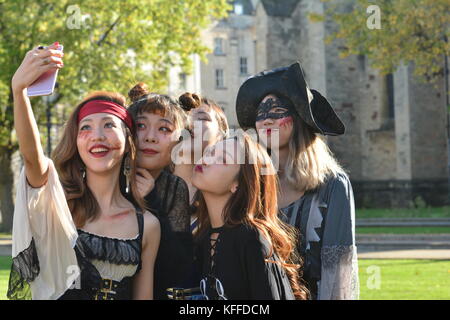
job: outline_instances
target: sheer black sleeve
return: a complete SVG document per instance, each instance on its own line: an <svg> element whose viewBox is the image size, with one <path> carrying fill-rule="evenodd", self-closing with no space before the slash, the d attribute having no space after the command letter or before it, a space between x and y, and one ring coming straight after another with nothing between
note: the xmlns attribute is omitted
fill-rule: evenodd
<svg viewBox="0 0 450 320"><path fill-rule="evenodd" d="M166 216L170 224L171 228L174 232L190 232L190 217L189 194L188 186L181 178L170 173L165 170L163 170L157 180L155 185L156 191L156 196L159 202L160 209L160 214Z"/></svg>
<svg viewBox="0 0 450 320"><path fill-rule="evenodd" d="M12 263L8 287L7 298L13 300L32 300L31 290L29 283L34 280L40 271L40 267L34 240L32 240L29 247L12 259Z"/></svg>

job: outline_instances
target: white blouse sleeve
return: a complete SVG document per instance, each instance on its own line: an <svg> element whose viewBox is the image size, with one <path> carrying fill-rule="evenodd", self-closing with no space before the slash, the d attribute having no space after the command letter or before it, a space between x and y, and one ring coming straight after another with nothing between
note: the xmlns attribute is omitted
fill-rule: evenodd
<svg viewBox="0 0 450 320"><path fill-rule="evenodd" d="M58 299L73 283L77 278L78 265L74 248L78 235L56 170L52 161L48 159L49 168L47 184L39 188L33 188L28 184L24 168L21 172L17 188L16 203L14 212L12 256L13 262L7 296L11 299Z"/></svg>

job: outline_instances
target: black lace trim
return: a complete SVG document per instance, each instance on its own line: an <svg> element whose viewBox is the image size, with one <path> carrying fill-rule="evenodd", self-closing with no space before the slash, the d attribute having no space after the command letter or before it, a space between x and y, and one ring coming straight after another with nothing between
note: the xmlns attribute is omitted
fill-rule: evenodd
<svg viewBox="0 0 450 320"><path fill-rule="evenodd" d="M8 287L7 298L13 300L28 300L32 298L31 291L29 284L32 281L36 278L40 271L40 267L34 240L33 238L29 246L12 259L12 263Z"/></svg>
<svg viewBox="0 0 450 320"><path fill-rule="evenodd" d="M107 261L114 264L125 265L139 265L141 252L140 235L133 239L119 239L106 237L89 233L79 229L78 232L79 236L78 239L83 245L85 255L88 260L96 260Z"/></svg>

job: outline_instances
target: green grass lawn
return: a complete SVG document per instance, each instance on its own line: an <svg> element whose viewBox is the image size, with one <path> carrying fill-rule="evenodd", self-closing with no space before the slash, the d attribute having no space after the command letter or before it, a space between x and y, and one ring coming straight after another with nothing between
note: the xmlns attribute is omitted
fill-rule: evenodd
<svg viewBox="0 0 450 320"><path fill-rule="evenodd" d="M385 300L389 299L396 300L435 299L450 299L450 261L430 260L359 260L360 300ZM0 300L6 299L6 292L8 284L11 258L7 257L0 257ZM379 290L373 280L377 273L380 275Z"/></svg>
<svg viewBox="0 0 450 320"><path fill-rule="evenodd" d="M9 276L11 264L11 258L9 257L0 256L0 300L6 300L6 293L8 285Z"/></svg>
<svg viewBox="0 0 450 320"><path fill-rule="evenodd" d="M450 234L450 227L356 227L356 234Z"/></svg>
<svg viewBox="0 0 450 320"><path fill-rule="evenodd" d="M423 208L408 208L376 209L364 209L360 208L356 209L356 219L373 218L450 218L450 206L446 206L444 207L437 207L433 208L429 207ZM450 233L450 227L440 228L442 227L406 228L374 228L365 227L361 228L358 228L358 233L397 233L404 234L409 233L413 234L418 233ZM0 238L11 238L11 233L4 233L0 232Z"/></svg>
<svg viewBox="0 0 450 320"><path fill-rule="evenodd" d="M394 209L396 208L388 209L356 209L356 219L369 218L450 218L450 206L441 207L431 208L432 207L409 209Z"/></svg>
<svg viewBox="0 0 450 320"><path fill-rule="evenodd" d="M399 300L422 300L435 299L446 300L450 299L450 261L430 260L359 260L360 292L360 299L365 300L384 300L388 299ZM372 281L374 274L374 270L379 270L381 280L379 289L374 288ZM367 272L372 270L372 274ZM373 266L368 270L367 268Z"/></svg>

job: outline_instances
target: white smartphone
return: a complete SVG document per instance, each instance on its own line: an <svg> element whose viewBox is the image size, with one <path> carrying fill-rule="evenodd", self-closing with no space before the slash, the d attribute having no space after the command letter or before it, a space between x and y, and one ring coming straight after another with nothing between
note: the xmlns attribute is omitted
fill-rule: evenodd
<svg viewBox="0 0 450 320"><path fill-rule="evenodd" d="M50 70L43 74L32 84L27 88L27 93L28 97L41 96L51 95L53 92L55 87L57 75L59 68L54 70ZM56 50L63 51L63 46L60 44Z"/></svg>

